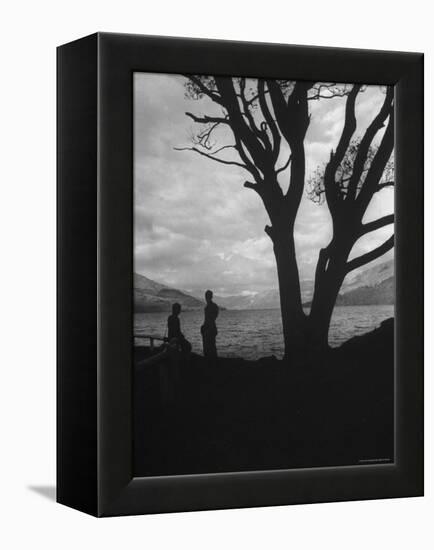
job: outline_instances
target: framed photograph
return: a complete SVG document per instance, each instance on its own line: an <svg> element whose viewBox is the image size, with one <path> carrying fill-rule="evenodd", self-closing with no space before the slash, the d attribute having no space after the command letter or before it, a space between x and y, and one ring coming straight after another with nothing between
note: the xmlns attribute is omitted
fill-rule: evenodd
<svg viewBox="0 0 434 550"><path fill-rule="evenodd" d="M423 54L264 44L99 33L58 48L58 502L100 516L414 496L423 495Z"/></svg>

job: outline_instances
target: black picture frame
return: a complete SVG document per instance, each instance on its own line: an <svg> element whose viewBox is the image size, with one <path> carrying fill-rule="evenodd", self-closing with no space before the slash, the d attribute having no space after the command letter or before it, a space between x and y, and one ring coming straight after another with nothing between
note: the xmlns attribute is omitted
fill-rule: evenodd
<svg viewBox="0 0 434 550"><path fill-rule="evenodd" d="M104 516L416 496L423 496L423 54L393 52L98 33L58 48L58 239L57 486L58 502L97 516ZM133 72L212 74L282 78L395 85L396 147L396 321L395 336L396 378L396 461L392 464L287 470L133 478L132 470L132 382L133 130Z"/></svg>

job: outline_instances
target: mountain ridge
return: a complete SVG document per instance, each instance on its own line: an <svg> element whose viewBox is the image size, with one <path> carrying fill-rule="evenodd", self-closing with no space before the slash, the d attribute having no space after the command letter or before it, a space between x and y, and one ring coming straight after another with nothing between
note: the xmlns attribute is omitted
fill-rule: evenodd
<svg viewBox="0 0 434 550"><path fill-rule="evenodd" d="M394 260L388 260L355 273L345 281L337 300L337 306L366 305L394 305ZM197 297L182 290L172 288L139 274L134 273L134 308L136 312L170 312L173 301L180 303L184 311L198 310L204 308L204 302ZM269 289L255 293L249 293L230 296L215 296L216 303L223 309L243 310L248 309L277 309L281 306L278 289ZM312 298L314 281L305 279L302 283L302 298L305 306L309 307Z"/></svg>
<svg viewBox="0 0 434 550"><path fill-rule="evenodd" d="M161 284L135 272L134 275L134 311L138 313L159 312L170 312L174 302L180 303L184 311L203 309L204 304L198 299L180 290L171 288L166 285Z"/></svg>

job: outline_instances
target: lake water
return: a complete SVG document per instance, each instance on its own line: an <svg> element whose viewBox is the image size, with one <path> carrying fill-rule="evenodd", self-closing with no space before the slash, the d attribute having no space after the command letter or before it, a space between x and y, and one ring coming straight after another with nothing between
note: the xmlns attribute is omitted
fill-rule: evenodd
<svg viewBox="0 0 434 550"><path fill-rule="evenodd" d="M256 359L267 356L274 355L280 359L283 354L283 343L280 310L221 310L217 322L218 329L217 344L218 354L223 357L241 357L247 359ZM332 319L329 336L329 342L331 346L338 346L353 336L359 335L374 329L384 320L394 316L394 306L356 306L336 307ZM168 313L146 313L135 314L134 325L135 335L146 334L165 336ZM200 327L203 322L203 311L190 311L181 313L181 327L186 338L191 342L194 352L202 353L202 342L200 332Z"/></svg>

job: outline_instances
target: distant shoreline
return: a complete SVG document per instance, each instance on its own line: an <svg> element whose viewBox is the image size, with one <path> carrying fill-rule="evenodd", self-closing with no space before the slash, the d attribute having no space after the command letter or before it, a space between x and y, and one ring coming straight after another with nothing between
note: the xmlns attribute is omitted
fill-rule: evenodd
<svg viewBox="0 0 434 550"><path fill-rule="evenodd" d="M279 307L267 308L226 308L220 307L220 311L239 312L250 312L265 311L277 311L281 309ZM396 305L393 303L376 303L374 304L340 304L335 306L335 308L343 308L366 307L393 307ZM170 309L154 309L150 310L144 311L139 311L135 310L133 314L145 314L170 313ZM198 312L202 311L202 308L189 309L184 307L182 310L183 313ZM310 309L311 303L303 304L303 309Z"/></svg>

